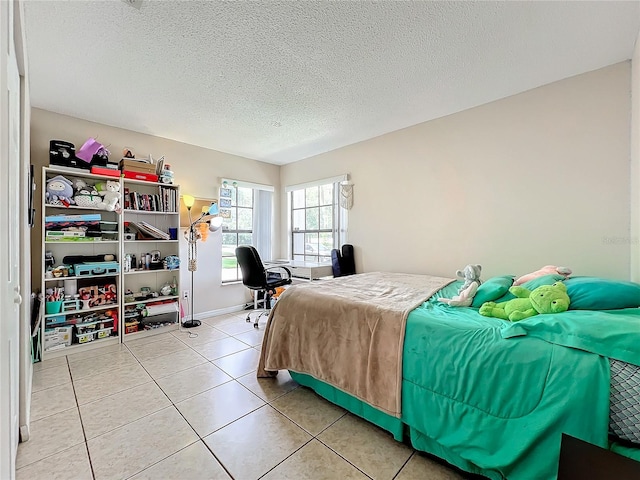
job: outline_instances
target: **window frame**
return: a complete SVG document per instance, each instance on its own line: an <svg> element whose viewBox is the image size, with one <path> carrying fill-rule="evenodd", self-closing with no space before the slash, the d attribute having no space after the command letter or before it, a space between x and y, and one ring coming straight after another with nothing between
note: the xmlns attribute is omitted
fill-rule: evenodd
<svg viewBox="0 0 640 480"><path fill-rule="evenodd" d="M235 229L229 229L223 220L222 233L223 236L221 248L221 282L223 285L237 283L242 281L241 271L235 253L235 247L248 244L239 240L241 235L250 235L252 240L249 243L255 246L256 240L256 235L260 235L256 228L256 200L258 196L258 190L270 191L273 197L274 187L235 180L222 179L221 188L230 188L234 190L231 207L220 207L221 210L232 210L231 218L234 218L235 212ZM238 228L239 212L242 210L251 210L251 229L242 229ZM238 188L250 189L251 193L251 206L238 206ZM224 242L224 234L235 234L236 240L235 246L233 254L225 254L224 248L231 245ZM225 259L233 259L235 262L235 274L234 278L227 277L224 270L232 270L228 267L225 269ZM272 235L273 225L271 226L266 233L270 237ZM274 219L272 210L268 221L272 224ZM273 208L273 199L271 199L271 211Z"/></svg>
<svg viewBox="0 0 640 480"><path fill-rule="evenodd" d="M288 258L292 260L327 264L331 264L331 250L326 254L321 254L320 244L322 234L331 233L332 237L332 249L339 248L341 244L346 243L346 228L347 222L346 209L342 208L339 201L340 183L348 180L348 175L343 175L338 177L334 177L298 185L294 185L286 187L288 203L288 220L289 224L288 241ZM332 207L331 217L332 221L331 228L321 228L320 209L328 206ZM306 219L308 210L318 208L318 229L307 229ZM307 190L311 188L318 188L318 205L307 206ZM322 186L331 185L332 189L331 204L322 204L321 193ZM317 244L317 251L307 255L308 234L316 234L318 238ZM294 214L304 210L305 229L294 229ZM294 206L294 194L299 191L303 191L305 202L303 207ZM296 235L304 234L304 253L296 252Z"/></svg>

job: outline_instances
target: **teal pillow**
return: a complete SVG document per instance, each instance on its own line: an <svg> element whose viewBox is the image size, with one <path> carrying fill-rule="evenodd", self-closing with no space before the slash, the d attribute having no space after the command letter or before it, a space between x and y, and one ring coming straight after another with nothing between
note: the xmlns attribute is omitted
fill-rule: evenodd
<svg viewBox="0 0 640 480"><path fill-rule="evenodd" d="M483 303L496 300L505 294L514 282L514 275L505 275L503 276L499 276L493 277L487 280L480 285L473 300L472 307L479 308Z"/></svg>
<svg viewBox="0 0 640 480"><path fill-rule="evenodd" d="M640 307L640 284L624 281L611 280L595 277L578 277L568 279L565 283L567 287L567 292L570 298L571 303L569 308L572 310L608 310Z"/></svg>
<svg viewBox="0 0 640 480"><path fill-rule="evenodd" d="M540 286L547 285L551 285L556 282L565 280L565 276L558 274L548 274L535 278L524 283L520 286L527 289L531 291ZM497 303L507 301L517 297L510 292L507 292L505 295L497 300L495 300Z"/></svg>

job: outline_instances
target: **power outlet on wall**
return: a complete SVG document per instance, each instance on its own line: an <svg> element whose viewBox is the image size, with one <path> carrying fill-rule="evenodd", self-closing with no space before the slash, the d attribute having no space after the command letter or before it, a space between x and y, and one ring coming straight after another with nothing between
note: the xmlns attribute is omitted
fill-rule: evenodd
<svg viewBox="0 0 640 480"><path fill-rule="evenodd" d="M189 299L190 292L188 291L190 290L184 290L182 296L182 298L186 300Z"/></svg>

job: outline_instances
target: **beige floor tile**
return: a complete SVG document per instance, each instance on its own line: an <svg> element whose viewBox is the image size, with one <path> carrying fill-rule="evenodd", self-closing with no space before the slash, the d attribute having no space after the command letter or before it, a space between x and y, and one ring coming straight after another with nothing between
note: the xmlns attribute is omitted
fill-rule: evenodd
<svg viewBox="0 0 640 480"><path fill-rule="evenodd" d="M75 353L67 356L69 364L80 362L86 363L87 359L91 359L92 360L100 356L112 353L115 353L123 351L128 351L128 348L123 344L116 344L103 347L88 349L81 352Z"/></svg>
<svg viewBox="0 0 640 480"><path fill-rule="evenodd" d="M282 370L275 378L257 378L256 373L252 372L236 379L242 384L265 401L270 402L292 390L300 385L292 379L288 371Z"/></svg>
<svg viewBox="0 0 640 480"><path fill-rule="evenodd" d="M277 466L260 480L368 480L369 478L326 446L314 439ZM429 477L413 477L414 480L431 478Z"/></svg>
<svg viewBox="0 0 640 480"><path fill-rule="evenodd" d="M83 405L99 399L134 387L151 381L151 377L147 373L139 364L130 366L119 368L104 372L95 376L85 377L74 382L78 404Z"/></svg>
<svg viewBox="0 0 640 480"><path fill-rule="evenodd" d="M227 373L235 378L242 376L256 370L260 354L254 348L248 348L248 349L214 360L213 363Z"/></svg>
<svg viewBox="0 0 640 480"><path fill-rule="evenodd" d="M401 443L394 440L391 435L368 422L352 415L348 414L336 422L317 437L321 441L375 480L384 480L393 478L412 454L412 450Z"/></svg>
<svg viewBox="0 0 640 480"><path fill-rule="evenodd" d="M80 410L86 438L91 439L172 405L166 396L154 382L149 382L81 406Z"/></svg>
<svg viewBox="0 0 640 480"><path fill-rule="evenodd" d="M148 335L141 337L136 337L129 339L125 335L125 345L128 347L138 347L143 345L157 342L169 339L173 336L173 331L168 332L160 333L153 335Z"/></svg>
<svg viewBox="0 0 640 480"><path fill-rule="evenodd" d="M36 372L47 369L67 365L67 359L66 355L61 357L57 357L52 359L47 359L43 361L39 362L33 364L33 371Z"/></svg>
<svg viewBox="0 0 640 480"><path fill-rule="evenodd" d="M313 435L317 435L346 414L345 410L329 402L316 394L311 390L307 388L299 388L271 402L271 405L290 419Z"/></svg>
<svg viewBox="0 0 640 480"><path fill-rule="evenodd" d="M33 393L31 399L31 421L35 421L50 415L58 413L76 407L76 402L75 395L72 383L67 383L54 387Z"/></svg>
<svg viewBox="0 0 640 480"><path fill-rule="evenodd" d="M219 460L234 478L243 479L256 479L267 472L313 438L312 437L272 408L266 405L208 436L204 440L216 455ZM246 457L250 455L250 462ZM237 453L244 452L243 456Z"/></svg>
<svg viewBox="0 0 640 480"><path fill-rule="evenodd" d="M71 382L71 378L69 372L69 368L66 364L61 366L44 369L33 373L32 388L33 393L56 386Z"/></svg>
<svg viewBox="0 0 640 480"><path fill-rule="evenodd" d="M263 340L264 334L264 329L256 329L252 329L254 330L234 335L236 336L233 337L251 346L256 346L261 345Z"/></svg>
<svg viewBox="0 0 640 480"><path fill-rule="evenodd" d="M238 318L233 322L217 325L214 327L230 335L236 335L241 333L250 331L254 330L253 324L245 321Z"/></svg>
<svg viewBox="0 0 640 480"><path fill-rule="evenodd" d="M185 350L189 348L188 346L169 333L162 339L155 342L141 344L129 345L131 351L139 361L142 361L176 352L181 350Z"/></svg>
<svg viewBox="0 0 640 480"><path fill-rule="evenodd" d="M409 461L395 478L395 480L411 480L418 479L441 480L464 480L464 477L452 468L449 468L417 452L415 452Z"/></svg>
<svg viewBox="0 0 640 480"><path fill-rule="evenodd" d="M55 480L92 480L93 477L86 447L86 444L82 443L44 459L17 470L16 473L16 480L36 480L40 479Z"/></svg>
<svg viewBox="0 0 640 480"><path fill-rule="evenodd" d="M232 378L217 367L208 362L170 375L157 380L158 384L173 403L177 403L188 398L232 380Z"/></svg>
<svg viewBox="0 0 640 480"><path fill-rule="evenodd" d="M214 327L220 325L232 323L236 323L240 318L235 314L225 314L208 318L202 320L202 322L210 326Z"/></svg>
<svg viewBox="0 0 640 480"><path fill-rule="evenodd" d="M220 464L211 453L201 440L191 445L167 458L152 466L131 478L131 480L218 480L232 480Z"/></svg>
<svg viewBox="0 0 640 480"><path fill-rule="evenodd" d="M30 440L19 445L16 463L16 468L21 468L47 457L68 449L84 442L84 437L77 407L31 422L30 428Z"/></svg>
<svg viewBox="0 0 640 480"><path fill-rule="evenodd" d="M250 348L249 346L242 342L231 337L226 338L199 345L194 346L192 348L209 360L213 360Z"/></svg>
<svg viewBox="0 0 640 480"><path fill-rule="evenodd" d="M117 368L135 365L137 361L133 355L127 350L121 350L116 352L104 354L94 358L71 362L69 366L70 368L72 377L74 381L88 376L100 374L100 373Z"/></svg>
<svg viewBox="0 0 640 480"><path fill-rule="evenodd" d="M140 362L142 365L153 378L157 379L207 362L206 358L189 348L165 355L151 358Z"/></svg>
<svg viewBox="0 0 640 480"><path fill-rule="evenodd" d="M192 346L199 345L229 337L227 334L204 323L201 326L188 329L182 329L173 332L173 335L187 345Z"/></svg>
<svg viewBox="0 0 640 480"><path fill-rule="evenodd" d="M172 406L88 441L89 452L96 480L111 479L123 479L138 473L150 466L195 442L198 438L179 413Z"/></svg>
<svg viewBox="0 0 640 480"><path fill-rule="evenodd" d="M201 437L207 435L265 404L262 400L234 380L202 393L176 404L177 407L189 423Z"/></svg>

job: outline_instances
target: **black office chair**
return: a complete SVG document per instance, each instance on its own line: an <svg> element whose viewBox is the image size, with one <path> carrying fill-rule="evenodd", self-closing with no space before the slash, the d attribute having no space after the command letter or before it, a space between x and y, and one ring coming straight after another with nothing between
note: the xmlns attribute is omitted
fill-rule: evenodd
<svg viewBox="0 0 640 480"><path fill-rule="evenodd" d="M262 310L262 312L255 318L254 327L258 329L258 323L261 316L267 314L270 309L270 303L271 297L275 292L276 287L287 285L292 283L290 270L283 266L277 266L265 268L256 249L252 246L238 246L235 251L238 263L241 269L243 284L252 291L254 299L254 310ZM249 312L246 318L247 323L251 321ZM258 305L261 301L263 304L263 308L259 309ZM260 292L263 292L263 299L258 298ZM278 268L280 272L274 272Z"/></svg>

